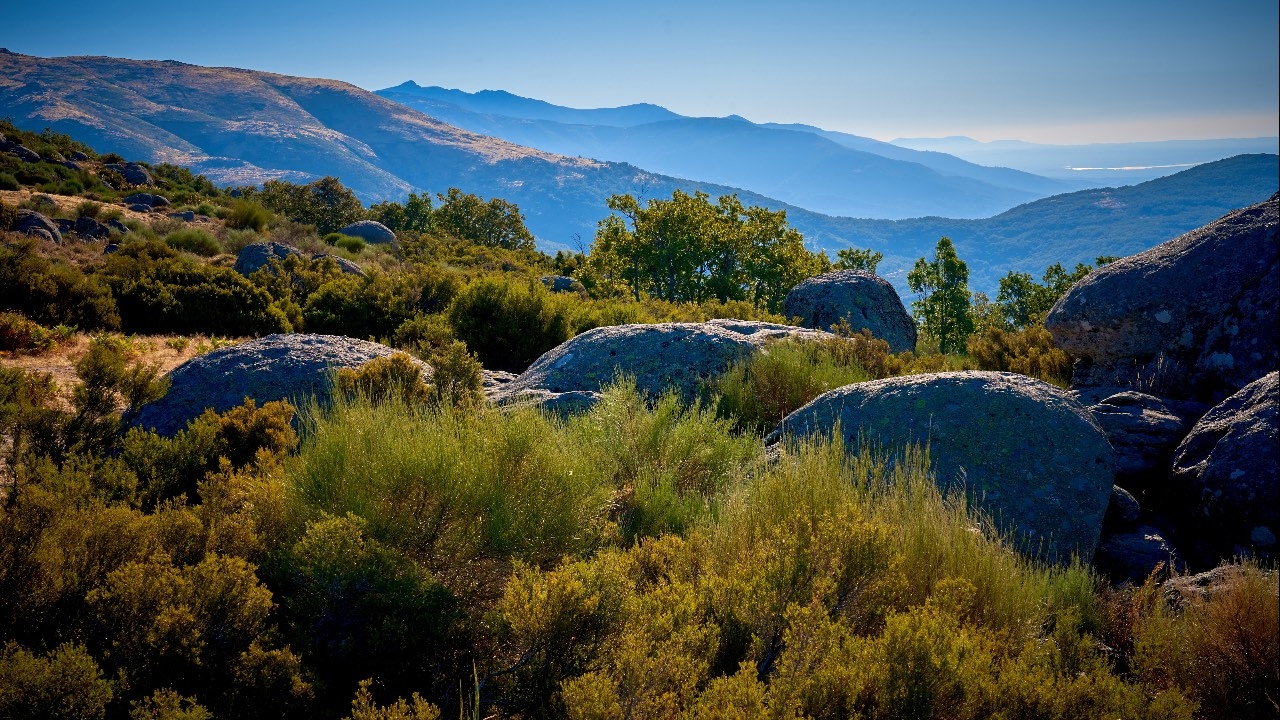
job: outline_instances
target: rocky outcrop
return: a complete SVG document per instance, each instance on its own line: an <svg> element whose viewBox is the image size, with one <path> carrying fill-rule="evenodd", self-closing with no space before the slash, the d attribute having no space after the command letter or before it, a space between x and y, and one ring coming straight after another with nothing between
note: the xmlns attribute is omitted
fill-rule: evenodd
<svg viewBox="0 0 1280 720"><path fill-rule="evenodd" d="M370 220L362 220L350 224L337 231L341 234L360 238L370 244L389 244L397 242L395 233L381 223Z"/></svg>
<svg viewBox="0 0 1280 720"><path fill-rule="evenodd" d="M34 237L38 237L58 243L62 243L62 236L57 224L42 213L33 210L18 209L16 221L12 224L14 231Z"/></svg>
<svg viewBox="0 0 1280 720"><path fill-rule="evenodd" d="M875 274L853 270L840 270L807 279L789 291L784 301L784 313L788 318L799 317L804 328L829 329L843 320L847 321L853 331L867 330L874 336L887 342L892 352L914 351L916 345L917 327L892 285Z"/></svg>
<svg viewBox="0 0 1280 720"><path fill-rule="evenodd" d="M123 202L128 205L144 205L153 208L161 208L170 206L170 202L165 196L149 193L134 193L124 198Z"/></svg>
<svg viewBox="0 0 1280 720"><path fill-rule="evenodd" d="M170 389L165 397L142 408L132 419L132 424L170 436L185 428L186 424L209 408L222 412L242 404L247 396L260 404L277 400L303 402L313 396L322 402L329 397L332 372L340 368L356 368L376 358L391 355L395 350L381 344L339 336L300 334L266 336L256 340L216 350L188 361L170 373ZM428 379L431 374L430 366L416 360Z"/></svg>
<svg viewBox="0 0 1280 720"><path fill-rule="evenodd" d="M80 216L74 223L72 229L81 239L94 240L108 237L111 233L111 228L99 222L94 218L87 216Z"/></svg>
<svg viewBox="0 0 1280 720"><path fill-rule="evenodd" d="M298 249L286 244L272 241L265 241L251 244L245 247L238 253L236 262L234 266L235 271L246 277L256 271L269 264L272 259L283 261L290 256L304 256Z"/></svg>
<svg viewBox="0 0 1280 720"><path fill-rule="evenodd" d="M575 407L590 405L596 392L622 374L634 379L640 391L656 396L670 389L676 391L687 401L696 397L704 380L723 372L734 362L745 358L769 340L790 337L831 337L825 333L789 326L750 321L713 320L703 323L635 324L595 328L577 336L544 354L512 382L506 384L493 398L500 402L559 403L559 395L575 392L570 404Z"/></svg>
<svg viewBox="0 0 1280 720"><path fill-rule="evenodd" d="M1243 553L1269 560L1278 556L1277 537L1280 533L1280 435L1277 405L1280 401L1276 372L1271 372L1211 409L1194 426L1175 451L1171 475L1177 493L1185 503L1179 542L1201 566L1212 566L1220 560Z"/></svg>
<svg viewBox="0 0 1280 720"><path fill-rule="evenodd" d="M1157 397L1133 391L1126 391L1111 395L1088 408L1105 432L1115 452L1116 484L1145 499L1151 490L1157 493L1166 482L1173 451L1189 427Z"/></svg>
<svg viewBox="0 0 1280 720"><path fill-rule="evenodd" d="M1114 385L1153 389L1161 396L1218 401L1280 365L1280 335L1274 331L1280 316L1280 193L1266 201L1232 213L1211 224L1145 251L1099 268L1077 283L1051 310L1045 323L1059 346L1078 360L1072 382L1074 386Z"/></svg>
<svg viewBox="0 0 1280 720"><path fill-rule="evenodd" d="M869 444L894 452L911 443L927 444L938 483L945 489L963 487L972 503L1009 530L1027 551L1063 563L1074 553L1085 559L1093 556L1113 486L1112 451L1104 433L1084 407L1053 385L1017 374L994 372L952 372L891 378L855 384L827 392L785 418L768 440L830 433L838 426L847 445Z"/></svg>
<svg viewBox="0 0 1280 720"><path fill-rule="evenodd" d="M560 293L574 293L582 295L586 295L586 288L577 279L570 277L558 275L547 275L540 278L541 283L553 292Z"/></svg>

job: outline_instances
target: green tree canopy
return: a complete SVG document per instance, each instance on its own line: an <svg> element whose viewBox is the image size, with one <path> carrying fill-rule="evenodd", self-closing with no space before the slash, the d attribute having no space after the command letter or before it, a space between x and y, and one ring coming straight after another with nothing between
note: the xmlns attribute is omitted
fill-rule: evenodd
<svg viewBox="0 0 1280 720"><path fill-rule="evenodd" d="M295 222L314 225L321 236L333 232L351 223L365 218L366 212L358 198L335 177L328 176L304 186L278 180L266 181L261 190L250 193L252 199L257 199L267 208Z"/></svg>
<svg viewBox="0 0 1280 720"><path fill-rule="evenodd" d="M883 254L869 248L865 249L848 248L837 251L837 260L833 267L837 269L844 269L859 270L875 274L879 263L883 260Z"/></svg>
<svg viewBox="0 0 1280 720"><path fill-rule="evenodd" d="M958 258L951 240L944 235L937 244L932 262L920 257L908 275L908 285L919 298L912 303L913 313L923 332L938 341L942 353L964 352L967 339L974 330L970 293L967 285L969 273L966 263Z"/></svg>
<svg viewBox="0 0 1280 720"><path fill-rule="evenodd" d="M534 238L525 225L523 216L515 204L499 198L493 198L486 202L478 195L464 193L457 188L450 188L447 194L436 194L441 204L431 215L431 227L434 231L488 246L519 250L532 250L536 247Z"/></svg>
<svg viewBox="0 0 1280 720"><path fill-rule="evenodd" d="M744 207L735 195L721 197L714 206L706 193L687 194L677 189L669 200L652 199L644 207L631 195L614 195L607 203L615 213L600 222L589 260L595 275L640 299L644 294L674 302L688 302L745 300L777 312L787 291L804 279L830 267L825 256L806 251L801 234L786 223L785 211L773 211L759 206Z"/></svg>
<svg viewBox="0 0 1280 720"><path fill-rule="evenodd" d="M1079 263L1068 273L1059 262L1047 267L1040 283L1035 282L1029 273L1012 271L999 281L999 288L994 306L1007 329L1018 330L1041 324L1053 306L1073 285L1091 272L1095 266ZM1098 267L1113 261L1115 257L1101 256L1095 260Z"/></svg>

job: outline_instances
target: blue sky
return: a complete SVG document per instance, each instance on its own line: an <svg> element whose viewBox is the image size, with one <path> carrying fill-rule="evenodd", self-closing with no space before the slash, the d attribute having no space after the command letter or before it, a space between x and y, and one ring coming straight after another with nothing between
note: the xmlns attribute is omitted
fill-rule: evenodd
<svg viewBox="0 0 1280 720"><path fill-rule="evenodd" d="M144 7L133 3L0 1L0 46L35 56L100 55L238 67L344 80L371 90L409 81L470 90L499 89L579 108L653 101L685 115L718 116L738 114L758 122L803 122L881 139L967 134L981 140L1010 139L1069 143L1276 135L1279 122L1280 15L1275 0L1098 2L974 1L967 2L807 1L788 2L660 0L638 3L576 2L272 2L166 3Z"/></svg>

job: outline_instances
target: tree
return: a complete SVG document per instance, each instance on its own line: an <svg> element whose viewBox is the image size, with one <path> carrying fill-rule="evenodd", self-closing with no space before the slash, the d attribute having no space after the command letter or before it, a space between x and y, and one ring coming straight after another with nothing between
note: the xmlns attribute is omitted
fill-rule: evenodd
<svg viewBox="0 0 1280 720"><path fill-rule="evenodd" d="M457 188L450 188L447 195L436 194L441 204L431 215L431 230L488 246L519 250L534 250L536 246L534 238L525 225L523 216L516 205L500 198L493 198L487 202L477 195L464 193Z"/></svg>
<svg viewBox="0 0 1280 720"><path fill-rule="evenodd" d="M335 177L328 176L304 186L278 180L267 181L256 194L262 205L292 221L314 225L320 235L335 232L349 224L365 218L366 213L358 198Z"/></svg>
<svg viewBox="0 0 1280 720"><path fill-rule="evenodd" d="M431 196L426 193L419 195L411 192L403 204L392 201L385 201L372 205L369 209L369 216L395 232L409 231L423 233L431 231L433 219L433 206Z"/></svg>
<svg viewBox="0 0 1280 720"><path fill-rule="evenodd" d="M874 274L876 273L879 262L883 260L883 254L869 248L865 249L848 248L837 251L837 260L833 267L839 269L859 270Z"/></svg>
<svg viewBox="0 0 1280 720"><path fill-rule="evenodd" d="M706 193L687 194L676 189L669 200L652 199L644 207L631 195L615 195L607 203L616 213L600 221L589 259L591 275L640 299L644 294L674 302L751 300L755 305L777 312L787 291L805 278L822 271L829 265L824 256L806 251L801 234L786 223L785 211L772 211L762 207L744 207L735 195L722 196L714 206Z"/></svg>
<svg viewBox="0 0 1280 720"><path fill-rule="evenodd" d="M908 285L919 299L912 303L913 314L924 333L937 340L943 353L963 352L969 335L974 331L970 294L967 283L969 274L967 264L958 258L951 240L943 236L936 245L934 258L930 263L920 257L908 275Z"/></svg>
<svg viewBox="0 0 1280 720"><path fill-rule="evenodd" d="M1070 288L1093 270L1094 266L1080 263L1070 272L1066 271L1059 262L1047 267L1040 283L1036 283L1028 272L1011 271L999 281L999 289L994 305L997 312L1004 322L1005 329L1018 330L1041 324L1053 306ZM1113 261L1115 257L1099 256L1095 262L1099 267Z"/></svg>

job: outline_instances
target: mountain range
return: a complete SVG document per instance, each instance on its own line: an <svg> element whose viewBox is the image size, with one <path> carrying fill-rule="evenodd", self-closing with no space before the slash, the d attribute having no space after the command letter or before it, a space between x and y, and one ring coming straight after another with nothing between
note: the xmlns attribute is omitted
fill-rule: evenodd
<svg viewBox="0 0 1280 720"><path fill-rule="evenodd" d="M452 187L517 203L543 250L587 249L611 194L629 193L642 199L668 197L676 188L718 195L736 193L744 203L784 210L814 249L870 247L886 254L881 270L904 292L904 270L919 256L928 255L940 235L949 235L972 270L971 287L991 291L999 277L1012 268L1038 274L1051 262L1091 262L1097 254L1120 255L1140 251L1274 193L1279 172L1276 154L1247 155L1204 165L1139 185L1058 194L1018 206L985 219L948 219L937 216L900 220L835 217L751 191L702 179L681 179L627 163L558 154L467 130L347 83L231 68L210 68L174 62L91 57L41 58L0 51L0 115L36 132L48 127L90 144L101 152L116 152L128 158L185 165L221 184L257 184L274 177L303 182L327 175L337 176L366 202L403 198L410 192L442 192ZM769 128L730 118L716 121L749 138L760 132L779 133L800 148L805 137L899 154L901 165L931 170L927 162L997 178L1012 176L934 152L910 150L805 126ZM629 130L650 125L701 126L652 104L581 112L519 98L530 123L588 119L601 127ZM491 112L516 96L480 94Z"/></svg>
<svg viewBox="0 0 1280 720"><path fill-rule="evenodd" d="M461 128L555 153L629 163L653 172L742 188L797 206L830 215L897 219L930 215L969 218L988 217L1027 201L1082 187L1007 168L983 167L940 152L919 151L849 134L832 132L805 125L759 125L736 116L721 118L687 118L655 105L583 110L563 107L498 91L470 93L408 82L376 93Z"/></svg>

